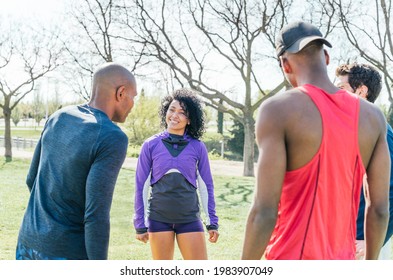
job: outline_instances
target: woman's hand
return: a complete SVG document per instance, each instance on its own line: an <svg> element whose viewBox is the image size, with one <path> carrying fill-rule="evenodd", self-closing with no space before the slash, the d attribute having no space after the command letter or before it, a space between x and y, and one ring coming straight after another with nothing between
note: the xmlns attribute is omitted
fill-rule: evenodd
<svg viewBox="0 0 393 280"><path fill-rule="evenodd" d="M149 239L149 235L147 231L146 233L140 234L136 234L136 239L144 243L147 243Z"/></svg>
<svg viewBox="0 0 393 280"><path fill-rule="evenodd" d="M210 230L208 231L209 235L209 239L208 240L212 243L216 243L218 239L219 235L218 231L216 230Z"/></svg>

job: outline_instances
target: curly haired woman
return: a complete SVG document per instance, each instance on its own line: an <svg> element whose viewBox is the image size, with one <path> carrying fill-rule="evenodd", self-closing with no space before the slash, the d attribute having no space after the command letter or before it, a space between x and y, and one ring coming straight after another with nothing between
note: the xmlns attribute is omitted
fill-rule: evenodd
<svg viewBox="0 0 393 280"><path fill-rule="evenodd" d="M193 260L200 260L207 259L207 252L203 225L200 217L199 202L197 188L200 193L201 204L207 217L205 222L209 235L209 241L215 243L218 238L218 218L215 211L214 188L206 147L199 139L205 131L204 115L201 102L191 90L181 89L163 99L160 110L161 123L165 130L151 137L144 142L138 161L136 173L135 208L134 226L137 234L136 238L143 242L150 242L153 259L162 260L174 259L175 238L184 259Z"/></svg>

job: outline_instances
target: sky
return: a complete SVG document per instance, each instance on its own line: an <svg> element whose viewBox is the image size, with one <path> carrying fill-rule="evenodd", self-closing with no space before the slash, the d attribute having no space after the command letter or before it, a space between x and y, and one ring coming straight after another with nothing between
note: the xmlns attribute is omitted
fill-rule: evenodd
<svg viewBox="0 0 393 280"><path fill-rule="evenodd" d="M46 21L50 21L55 19L56 14L60 12L64 4L64 0L0 0L0 14L4 16L9 16L17 18L23 18L27 19L30 17L36 17Z"/></svg>

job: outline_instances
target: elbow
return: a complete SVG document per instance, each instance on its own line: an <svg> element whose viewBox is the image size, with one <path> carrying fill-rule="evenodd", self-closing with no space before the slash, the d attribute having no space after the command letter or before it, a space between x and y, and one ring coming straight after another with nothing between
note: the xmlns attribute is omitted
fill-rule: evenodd
<svg viewBox="0 0 393 280"><path fill-rule="evenodd" d="M372 204L368 207L367 212L367 213L373 217L375 219L382 222L388 222L390 214L389 211L389 204L385 204L380 206L375 206L375 208Z"/></svg>
<svg viewBox="0 0 393 280"><path fill-rule="evenodd" d="M380 210L376 211L376 215L377 215L379 219L383 220L387 220L385 221L388 222L390 214L389 212L389 208L387 207L382 210Z"/></svg>
<svg viewBox="0 0 393 280"><path fill-rule="evenodd" d="M31 184L27 184L28 189L30 193L31 193L33 185Z"/></svg>
<svg viewBox="0 0 393 280"><path fill-rule="evenodd" d="M249 217L249 222L253 224L258 225L263 228L268 229L266 228L273 229L275 226L277 221L278 213L276 208L257 208L253 207L251 210Z"/></svg>

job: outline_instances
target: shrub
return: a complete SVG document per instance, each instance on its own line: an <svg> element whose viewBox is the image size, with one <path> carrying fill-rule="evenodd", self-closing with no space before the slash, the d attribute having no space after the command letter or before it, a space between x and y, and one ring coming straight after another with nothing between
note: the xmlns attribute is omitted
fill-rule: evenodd
<svg viewBox="0 0 393 280"><path fill-rule="evenodd" d="M206 146L208 151L216 153L220 155L221 151L221 141L223 140L223 136L220 134L216 132L206 132L203 136L201 140L205 143Z"/></svg>
<svg viewBox="0 0 393 280"><path fill-rule="evenodd" d="M143 90L129 115L125 124L124 125L124 129L128 136L130 144L135 145L141 145L146 139L155 134L161 131L160 125L160 121L158 111L160 104L160 100L158 96L149 97L144 95Z"/></svg>

